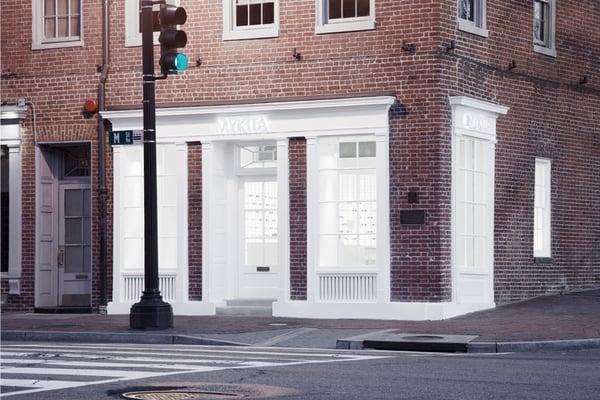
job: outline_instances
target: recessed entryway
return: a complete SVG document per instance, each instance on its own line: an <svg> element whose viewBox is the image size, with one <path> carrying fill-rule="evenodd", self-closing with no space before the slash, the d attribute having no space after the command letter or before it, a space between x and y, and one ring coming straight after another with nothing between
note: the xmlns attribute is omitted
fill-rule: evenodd
<svg viewBox="0 0 600 400"><path fill-rule="evenodd" d="M48 309L68 310L76 307L79 311L91 308L91 192L90 171L91 161L89 144L55 144L39 145L37 149L37 216L38 224L36 251L36 309L40 311L48 311Z"/></svg>

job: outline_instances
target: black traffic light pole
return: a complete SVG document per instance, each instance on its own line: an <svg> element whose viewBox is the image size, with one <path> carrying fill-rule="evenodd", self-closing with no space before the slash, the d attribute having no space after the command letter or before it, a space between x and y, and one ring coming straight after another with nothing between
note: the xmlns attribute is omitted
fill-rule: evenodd
<svg viewBox="0 0 600 400"><path fill-rule="evenodd" d="M144 142L144 240L144 267L145 287L140 301L132 306L130 312L130 329L165 329L173 327L173 313L171 305L163 301L159 290L158 263L157 195L155 109L155 87L153 41L153 5L165 2L163 1L143 0L141 24L142 30L143 78L143 120Z"/></svg>

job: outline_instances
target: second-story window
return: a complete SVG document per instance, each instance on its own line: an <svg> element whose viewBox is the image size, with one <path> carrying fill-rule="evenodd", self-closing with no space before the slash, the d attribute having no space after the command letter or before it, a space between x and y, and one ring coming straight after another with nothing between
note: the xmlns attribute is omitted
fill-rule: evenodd
<svg viewBox="0 0 600 400"><path fill-rule="evenodd" d="M32 46L34 49L81 46L82 44L81 0L34 0L32 9L33 25L33 41Z"/></svg>
<svg viewBox="0 0 600 400"><path fill-rule="evenodd" d="M375 29L375 4L374 0L318 0L317 5L317 10L316 33L328 33L363 30Z"/></svg>
<svg viewBox="0 0 600 400"><path fill-rule="evenodd" d="M556 52L554 43L555 39L555 31L554 27L555 23L555 0L534 0L533 17L533 30L534 50L541 53L552 56L556 56Z"/></svg>
<svg viewBox="0 0 600 400"><path fill-rule="evenodd" d="M459 29L467 32L486 37L488 36L488 32L486 28L486 0L458 0L458 25Z"/></svg>
<svg viewBox="0 0 600 400"><path fill-rule="evenodd" d="M223 0L223 40L251 39L275 37L279 35L279 0Z"/></svg>

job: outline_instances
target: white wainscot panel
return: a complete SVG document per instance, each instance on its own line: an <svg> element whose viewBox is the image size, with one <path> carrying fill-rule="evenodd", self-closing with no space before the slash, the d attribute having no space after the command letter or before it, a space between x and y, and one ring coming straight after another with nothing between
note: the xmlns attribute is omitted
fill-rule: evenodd
<svg viewBox="0 0 600 400"><path fill-rule="evenodd" d="M320 302L375 302L377 299L377 273L341 273L333 272L331 273L317 273L319 285L318 298Z"/></svg>

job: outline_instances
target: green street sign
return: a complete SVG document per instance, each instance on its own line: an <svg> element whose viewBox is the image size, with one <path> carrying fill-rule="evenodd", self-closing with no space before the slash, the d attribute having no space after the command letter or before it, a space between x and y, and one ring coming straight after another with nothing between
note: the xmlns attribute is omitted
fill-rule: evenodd
<svg viewBox="0 0 600 400"><path fill-rule="evenodd" d="M109 131L109 141L110 145L128 145L140 143L143 141L143 130L127 130L123 131Z"/></svg>

